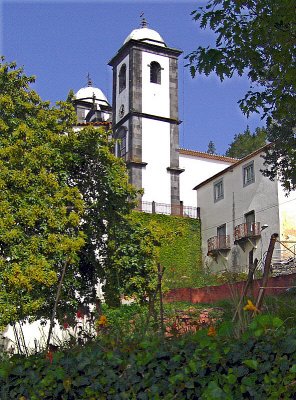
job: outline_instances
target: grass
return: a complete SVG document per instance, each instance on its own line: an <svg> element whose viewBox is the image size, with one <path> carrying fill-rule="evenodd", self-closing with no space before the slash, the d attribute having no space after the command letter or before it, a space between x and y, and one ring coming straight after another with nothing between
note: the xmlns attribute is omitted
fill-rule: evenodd
<svg viewBox="0 0 296 400"><path fill-rule="evenodd" d="M296 323L296 309L295 305L296 299L296 293L290 292L292 293L283 293L276 296L269 296L265 298L264 306L263 311L272 315L277 316L284 321L286 327L290 328L295 327Z"/></svg>
<svg viewBox="0 0 296 400"><path fill-rule="evenodd" d="M183 318L189 317L191 321L200 321L205 312L205 326L209 326L213 320L218 326L220 322L226 322L231 323L237 304L237 300L223 300L212 304L204 303L192 304L188 302L176 302L164 304L164 316L165 324L172 324L176 319L179 321ZM160 325L160 316L159 307L156 306L155 314L150 317L150 326L145 326L148 314L148 307L135 304L124 305L117 309L112 309L106 306L103 307L108 320L110 324L117 332L117 336L120 337L124 334L133 336L141 331L143 335L145 331L148 335L158 330ZM275 296L265 296L262 313L280 318L288 329L296 325L296 310L295 306L296 294L292 293L285 293ZM246 311L242 311L242 317L244 319L239 322L245 326L238 327L239 331L243 331L252 319L250 313ZM242 306L248 303L246 299Z"/></svg>
<svg viewBox="0 0 296 400"><path fill-rule="evenodd" d="M291 291L291 293L288 292L277 295L265 296L263 304L261 313L280 318L284 323L287 328L292 328L296 326L296 309L295 305L296 299L296 292ZM224 309L223 320L231 322L235 311L237 302L233 300L225 300L215 303L215 306L218 306ZM247 302L247 298L243 304L244 306Z"/></svg>

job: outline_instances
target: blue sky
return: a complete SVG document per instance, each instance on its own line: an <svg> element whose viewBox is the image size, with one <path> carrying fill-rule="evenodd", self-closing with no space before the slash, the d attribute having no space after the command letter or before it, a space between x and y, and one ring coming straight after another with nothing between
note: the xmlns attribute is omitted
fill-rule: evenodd
<svg viewBox="0 0 296 400"><path fill-rule="evenodd" d="M1 0L1 52L8 61L16 61L19 66L24 66L27 75L35 75L37 80L34 88L44 100L57 101L66 98L71 87L75 92L86 85L86 77L89 72L95 85L100 88L111 103L112 95L112 74L108 62L122 45L124 40L132 30L139 27L141 12L144 12L150 28L158 31L169 47L181 49L183 53L179 59L179 116L183 122L180 127L180 143L182 147L197 150L206 151L210 140L214 141L218 153L223 154L233 139L234 135L244 131L248 124L252 130L264 124L257 115L248 119L242 115L237 103L249 87L247 79L236 77L221 83L215 75L209 77L201 76L191 78L184 56L201 45L206 45L213 42L214 38L212 32L200 30L197 23L193 21L190 12L203 2L182 0L176 1L103 1L99 0L87 1L61 1L57 0L29 1Z"/></svg>

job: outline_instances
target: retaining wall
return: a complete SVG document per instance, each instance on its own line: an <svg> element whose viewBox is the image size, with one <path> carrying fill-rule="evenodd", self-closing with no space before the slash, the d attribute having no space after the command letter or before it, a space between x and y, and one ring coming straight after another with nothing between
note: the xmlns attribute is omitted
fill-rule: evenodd
<svg viewBox="0 0 296 400"><path fill-rule="evenodd" d="M164 299L166 302L183 301L194 303L212 303L221 300L234 298L240 296L246 282L239 282L232 284L225 284L218 286L211 286L200 288L180 288L171 290L166 294ZM292 274L279 276L269 278L266 291L265 292L266 295L275 295L284 292L289 287L296 286L296 273ZM262 278L254 281L253 284L248 293L253 298L257 296L259 289L262 284Z"/></svg>

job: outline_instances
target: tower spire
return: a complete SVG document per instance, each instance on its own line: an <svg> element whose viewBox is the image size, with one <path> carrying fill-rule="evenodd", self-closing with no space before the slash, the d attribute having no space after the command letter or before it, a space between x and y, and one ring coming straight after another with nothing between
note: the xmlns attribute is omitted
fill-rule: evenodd
<svg viewBox="0 0 296 400"><path fill-rule="evenodd" d="M87 75L87 85L88 87L92 87L93 86L91 78L89 72Z"/></svg>
<svg viewBox="0 0 296 400"><path fill-rule="evenodd" d="M143 11L140 15L141 20L140 27L143 28L147 28L148 24L146 18L144 17L144 13Z"/></svg>

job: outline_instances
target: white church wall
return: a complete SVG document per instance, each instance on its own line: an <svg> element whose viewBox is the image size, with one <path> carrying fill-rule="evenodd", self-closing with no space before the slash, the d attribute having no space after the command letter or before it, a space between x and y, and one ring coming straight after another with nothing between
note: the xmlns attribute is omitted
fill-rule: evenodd
<svg viewBox="0 0 296 400"><path fill-rule="evenodd" d="M50 323L47 320L45 325L41 325L40 321L36 321L32 322L25 321L23 322L17 322L15 325L15 331L10 324L3 333L3 339L4 350L9 353L14 354L19 353L18 346L18 341L19 339L19 344L23 352L25 352L25 346L30 354L36 351L44 350L46 346L49 328ZM52 332L52 338L51 343L58 346L67 340L69 340L69 332L61 328L57 321L55 325ZM22 335L24 339L24 344L21 339ZM16 331L17 336L15 336L15 332Z"/></svg>
<svg viewBox="0 0 296 400"><path fill-rule="evenodd" d="M279 212L277 186L277 182L272 182L268 178L264 177L260 171L263 167L263 159L257 154L214 178L203 186L197 189L197 204L200 208L201 215L202 235L202 250L205 263L212 270L234 269L239 270L247 270L249 259L249 253L253 247L251 242L247 242L244 250L238 245L234 245L234 227L245 222L245 214L252 211L255 211L255 222L260 222L261 226L268 225L268 227L261 232L261 237L256 240L256 245L254 249L253 259L260 260L268 247L270 238L272 234L280 231L279 218ZM213 257L207 256L208 248L207 242L209 238L217 236L217 228L226 223L226 235L230 235L231 252L224 253L224 257L219 254L216 261ZM251 162L254 162L255 181L245 186L243 183L243 168ZM224 194L223 198L215 202L214 199L214 184L223 179Z"/></svg>
<svg viewBox="0 0 296 400"><path fill-rule="evenodd" d="M142 187L145 189L143 197L143 201L171 204L170 185L170 175L167 170L170 164L170 124L151 119L142 118L142 158L143 162L148 163L145 168L142 169Z"/></svg>
<svg viewBox="0 0 296 400"><path fill-rule="evenodd" d="M48 319L42 321L38 320L30 322L27 320L15 323L15 330L12 325L8 325L4 331L0 335L0 344L6 353L14 354L19 353L18 340L23 353L27 348L29 355L37 351L43 351L46 347L50 323ZM56 319L54 324L51 336L50 344L60 347L72 338L78 339L81 330L89 334L89 337L95 337L96 334L93 323L89 320L87 316L76 316L73 326L69 326L66 322L61 326ZM104 295L103 290L104 282L98 282L96 286L96 297L104 303ZM89 304L89 308L92 313L95 309L94 304ZM100 258L98 250L96 256ZM107 235L103 236L107 239Z"/></svg>
<svg viewBox="0 0 296 400"><path fill-rule="evenodd" d="M143 52L142 55L142 94L143 92L142 101L142 112L144 113L170 118L169 86L169 58L151 53ZM150 65L152 61L158 62L162 68L161 73L161 84L153 83L150 82Z"/></svg>
<svg viewBox="0 0 296 400"><path fill-rule="evenodd" d="M180 168L185 170L180 176L180 200L184 202L182 203L186 206L196 207L196 192L192 189L198 184L217 173L226 168L231 163L222 161L198 157L190 155L180 154L179 159L179 164Z"/></svg>
<svg viewBox="0 0 296 400"><path fill-rule="evenodd" d="M118 92L119 84L119 73L122 66L124 63L126 66L126 87L119 93L117 93L116 107L116 111L115 116L113 115L114 122L116 123L121 119L128 113L129 107L129 56L126 56L118 65L116 71L116 75L117 83L116 87ZM124 112L120 115L119 116L119 111L122 106L122 104L124 108Z"/></svg>

